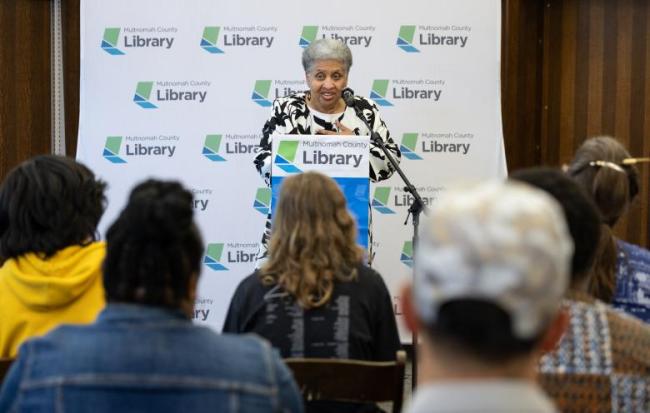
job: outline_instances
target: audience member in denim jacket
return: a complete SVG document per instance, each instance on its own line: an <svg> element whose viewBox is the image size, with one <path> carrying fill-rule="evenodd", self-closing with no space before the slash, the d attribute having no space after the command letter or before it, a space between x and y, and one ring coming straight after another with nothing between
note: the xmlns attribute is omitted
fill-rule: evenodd
<svg viewBox="0 0 650 413"><path fill-rule="evenodd" d="M612 229L634 200L639 191L639 183L638 172L634 165L635 161L624 147L616 140L610 137L599 137L586 140L578 150L566 172L581 185L593 199L601 214L602 225L601 238L594 268L594 274L591 278L588 292L599 299L646 322L650 322L650 251L617 240L612 233Z"/></svg>
<svg viewBox="0 0 650 413"><path fill-rule="evenodd" d="M193 220L192 195L179 184L171 182L147 181L133 189L127 206L107 233L107 254L104 266L104 282L108 305L91 326L62 326L44 337L25 342L0 394L0 411L127 412L299 412L303 411L301 398L288 370L268 344L251 336L220 335L207 328L193 325L190 320L203 250L201 238Z"/></svg>

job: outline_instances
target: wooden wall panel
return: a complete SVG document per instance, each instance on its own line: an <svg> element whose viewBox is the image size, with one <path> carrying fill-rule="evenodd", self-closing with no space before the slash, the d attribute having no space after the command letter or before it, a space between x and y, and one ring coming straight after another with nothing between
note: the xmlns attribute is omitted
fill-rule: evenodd
<svg viewBox="0 0 650 413"><path fill-rule="evenodd" d="M648 0L549 0L544 12L544 44L542 106L548 109L541 126L542 163L556 165L569 161L576 148L588 137L611 134L625 144L634 156L650 156L647 134L650 130L650 118L648 96L650 69L648 37L650 33ZM649 222L648 217L648 200L649 166L641 166L641 193L625 219L615 228L618 235L632 242L648 245Z"/></svg>
<svg viewBox="0 0 650 413"><path fill-rule="evenodd" d="M506 153L509 169L513 170L541 163L540 132L542 112L541 102L542 70L543 2L523 0L504 0L502 7L502 65L501 69L502 87L502 113Z"/></svg>
<svg viewBox="0 0 650 413"><path fill-rule="evenodd" d="M0 6L0 180L4 178L9 170L24 160L37 154L49 153L51 142L50 107L51 103L50 86L50 2L46 0L2 0Z"/></svg>
<svg viewBox="0 0 650 413"><path fill-rule="evenodd" d="M64 90L65 98L65 113L66 153L70 156L75 156L76 152L79 117L79 93L80 71L80 0L64 0L62 5L63 46L64 50L64 77L65 86Z"/></svg>

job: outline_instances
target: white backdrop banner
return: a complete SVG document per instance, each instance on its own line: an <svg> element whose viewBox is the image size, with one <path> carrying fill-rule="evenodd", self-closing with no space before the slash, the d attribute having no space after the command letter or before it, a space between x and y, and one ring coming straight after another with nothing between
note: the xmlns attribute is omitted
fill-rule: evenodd
<svg viewBox="0 0 650 413"><path fill-rule="evenodd" d="M134 184L149 177L181 180L194 193L196 216L207 245L194 320L220 330L232 293L242 278L250 274L272 196L252 163L273 98L307 89L301 64L301 49L317 38L339 38L351 47L354 59L348 85L360 95L372 98L378 105L394 140L402 145L402 166L429 206L446 188L458 181L505 177L506 171L500 112L500 0L411 0L408 4L383 0L331 0L326 3L302 0L271 2L264 0L137 0L81 0L81 71L78 158L109 183L107 211L99 227L102 233L115 218ZM401 314L399 286L412 270L411 227L402 225L412 198L404 192L398 175L372 186L375 267L383 276L393 294L396 316Z"/></svg>

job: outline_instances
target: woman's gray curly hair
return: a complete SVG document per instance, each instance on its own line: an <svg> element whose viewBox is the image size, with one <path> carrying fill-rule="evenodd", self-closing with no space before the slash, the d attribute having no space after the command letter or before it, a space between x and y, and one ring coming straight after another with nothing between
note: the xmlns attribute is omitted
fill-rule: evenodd
<svg viewBox="0 0 650 413"><path fill-rule="evenodd" d="M347 74L352 64L352 54L350 48L344 43L338 40L332 39L319 39L312 42L308 47L304 49L302 56L302 64L306 73L310 73L316 61L321 60L336 60L342 63Z"/></svg>

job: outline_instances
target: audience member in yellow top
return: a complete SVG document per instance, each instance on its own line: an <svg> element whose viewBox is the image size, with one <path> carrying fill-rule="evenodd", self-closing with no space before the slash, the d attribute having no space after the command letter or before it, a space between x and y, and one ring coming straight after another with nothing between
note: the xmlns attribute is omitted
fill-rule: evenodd
<svg viewBox="0 0 650 413"><path fill-rule="evenodd" d="M105 244L96 241L96 228L105 208L105 184L97 179L89 169L69 158L45 155L28 160L12 170L0 188L0 256L2 263L0 270L0 357L15 357L22 342L34 336L43 335L61 323L91 323L105 304L101 267L105 252Z"/></svg>

